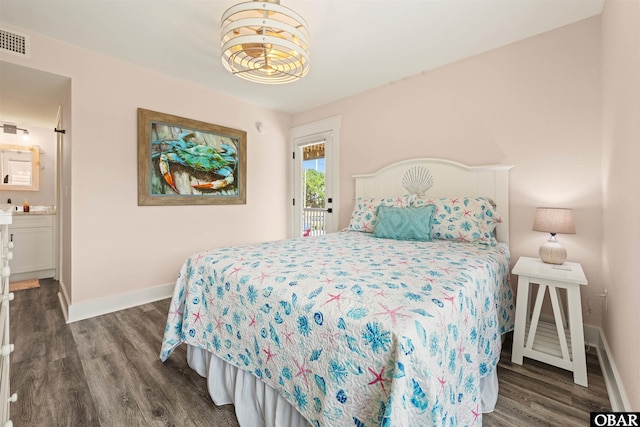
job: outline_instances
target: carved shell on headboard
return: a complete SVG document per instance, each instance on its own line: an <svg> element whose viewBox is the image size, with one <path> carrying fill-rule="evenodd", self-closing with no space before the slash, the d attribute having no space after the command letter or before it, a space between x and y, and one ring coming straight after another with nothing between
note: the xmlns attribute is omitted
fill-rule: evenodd
<svg viewBox="0 0 640 427"><path fill-rule="evenodd" d="M426 168L419 166L415 166L407 171L404 175L402 181L402 186L411 194L415 194L419 196L423 196L427 190L433 186L434 184L433 178L430 173Z"/></svg>

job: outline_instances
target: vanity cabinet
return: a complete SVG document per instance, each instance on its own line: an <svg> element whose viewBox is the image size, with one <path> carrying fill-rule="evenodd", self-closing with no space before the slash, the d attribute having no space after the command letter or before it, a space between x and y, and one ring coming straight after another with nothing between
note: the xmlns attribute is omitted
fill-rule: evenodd
<svg viewBox="0 0 640 427"><path fill-rule="evenodd" d="M54 215L37 215L26 214L22 215L13 215L13 222L9 227L9 239L14 242L13 257L11 264L11 281L46 278L55 276Z"/></svg>

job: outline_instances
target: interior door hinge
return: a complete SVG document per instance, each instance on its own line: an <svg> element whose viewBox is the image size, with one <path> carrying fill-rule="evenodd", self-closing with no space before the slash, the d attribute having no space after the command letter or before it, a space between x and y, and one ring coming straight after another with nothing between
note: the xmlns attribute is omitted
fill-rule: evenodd
<svg viewBox="0 0 640 427"><path fill-rule="evenodd" d="M295 152L292 153L292 157L295 161Z"/></svg>
<svg viewBox="0 0 640 427"><path fill-rule="evenodd" d="M291 200L293 201L293 206L295 206L295 198Z"/></svg>

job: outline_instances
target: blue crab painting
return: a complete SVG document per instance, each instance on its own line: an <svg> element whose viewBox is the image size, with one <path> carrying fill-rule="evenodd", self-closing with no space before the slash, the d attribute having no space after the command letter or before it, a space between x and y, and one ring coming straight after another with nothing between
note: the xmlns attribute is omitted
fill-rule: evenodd
<svg viewBox="0 0 640 427"><path fill-rule="evenodd" d="M182 131L175 140L157 140L152 142L153 152L151 156L152 163L157 166L163 181L177 194L191 194L194 189L200 192L210 192L230 188L235 180L234 174L237 166L237 149L230 143L221 143L219 150L207 144L195 142L196 134L192 131ZM175 169L179 169L187 182L180 186L174 176L176 174Z"/></svg>

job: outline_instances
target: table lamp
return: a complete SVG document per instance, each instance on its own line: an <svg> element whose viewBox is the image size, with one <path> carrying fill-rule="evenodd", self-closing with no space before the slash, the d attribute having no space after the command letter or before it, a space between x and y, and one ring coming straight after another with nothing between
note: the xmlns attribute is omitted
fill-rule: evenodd
<svg viewBox="0 0 640 427"><path fill-rule="evenodd" d="M540 246L539 255L543 262L553 264L563 264L567 257L566 249L559 244L556 238L556 233L565 234L575 234L575 223L572 210L561 208L537 208L533 226L533 231L549 232L550 236L549 240Z"/></svg>

